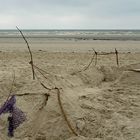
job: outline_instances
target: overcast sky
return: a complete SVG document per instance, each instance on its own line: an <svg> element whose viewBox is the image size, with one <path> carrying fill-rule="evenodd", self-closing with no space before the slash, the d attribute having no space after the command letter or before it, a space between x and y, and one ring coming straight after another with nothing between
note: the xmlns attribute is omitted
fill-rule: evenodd
<svg viewBox="0 0 140 140"><path fill-rule="evenodd" d="M140 0L0 0L0 29L15 29L15 26L18 26L23 29L140 29Z"/></svg>

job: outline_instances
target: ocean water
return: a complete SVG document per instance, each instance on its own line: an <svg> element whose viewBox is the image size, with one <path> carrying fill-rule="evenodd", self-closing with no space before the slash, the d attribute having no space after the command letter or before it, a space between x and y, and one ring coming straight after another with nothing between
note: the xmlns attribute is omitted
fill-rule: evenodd
<svg viewBox="0 0 140 140"><path fill-rule="evenodd" d="M123 40L121 41L126 40L140 41L140 30L22 30L23 34L28 38L44 38L49 40L50 39L57 39L74 40ZM0 30L0 38L21 38L21 36L18 30Z"/></svg>
<svg viewBox="0 0 140 140"><path fill-rule="evenodd" d="M87 52L92 50L93 48L99 52L113 52L116 47L119 52L140 52L140 30L22 30L22 31L30 45L31 45L32 49L37 50L44 50L52 52ZM22 51L23 50L27 50L25 42L22 37L19 31L17 30L0 30L0 51L5 51L5 50L9 51L18 50Z"/></svg>

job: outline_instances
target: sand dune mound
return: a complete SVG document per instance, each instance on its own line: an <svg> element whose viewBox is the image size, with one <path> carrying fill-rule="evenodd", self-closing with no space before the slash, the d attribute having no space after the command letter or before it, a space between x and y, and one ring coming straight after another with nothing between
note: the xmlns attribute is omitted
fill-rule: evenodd
<svg viewBox="0 0 140 140"><path fill-rule="evenodd" d="M112 82L114 81L116 83L130 85L139 85L140 83L140 65L139 63L137 64L128 65L120 67L109 66L111 67L104 66L100 66L99 69L102 73L102 74L104 77L104 81L107 82Z"/></svg>
<svg viewBox="0 0 140 140"><path fill-rule="evenodd" d="M88 85L95 86L99 85L104 79L104 75L100 72L96 70L96 73L95 71L89 72L82 72L78 74L78 77L82 80L84 84Z"/></svg>
<svg viewBox="0 0 140 140"><path fill-rule="evenodd" d="M82 80L82 82L86 85L94 86L98 86L102 84L102 82L112 82L118 79L123 72L123 69L120 68L115 66L107 66L101 65L103 66L91 67L85 71L81 71L76 73L75 75Z"/></svg>
<svg viewBox="0 0 140 140"><path fill-rule="evenodd" d="M122 71L119 67L111 66L100 66L99 69L103 74L104 76L104 81L107 82L115 81L120 75L122 72Z"/></svg>
<svg viewBox="0 0 140 140"><path fill-rule="evenodd" d="M74 75L81 79L84 85L96 86L99 85L103 80L104 82L104 75L98 68L94 67L88 69L86 70L82 70L77 72L76 71Z"/></svg>

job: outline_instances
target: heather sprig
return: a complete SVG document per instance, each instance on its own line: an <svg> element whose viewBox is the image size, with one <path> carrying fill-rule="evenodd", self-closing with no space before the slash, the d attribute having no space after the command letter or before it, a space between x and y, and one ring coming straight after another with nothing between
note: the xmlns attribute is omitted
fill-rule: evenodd
<svg viewBox="0 0 140 140"><path fill-rule="evenodd" d="M4 113L9 113L8 120L9 124L8 129L8 135L9 137L13 137L14 135L14 130L21 124L26 120L26 117L24 113L17 107L16 106L16 99L15 95L13 95L9 98L11 99L6 100L6 102L4 103L0 109L0 115Z"/></svg>

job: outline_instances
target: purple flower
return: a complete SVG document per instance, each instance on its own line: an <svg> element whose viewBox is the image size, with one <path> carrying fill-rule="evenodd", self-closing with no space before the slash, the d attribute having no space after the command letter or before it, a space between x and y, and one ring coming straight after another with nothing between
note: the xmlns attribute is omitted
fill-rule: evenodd
<svg viewBox="0 0 140 140"><path fill-rule="evenodd" d="M17 108L15 104L16 104L16 99L14 95L12 95L10 99L8 99L0 109L0 115L3 113L9 113L8 122L9 120L8 132L8 136L13 137L14 135L14 130L21 124L26 120L26 117L24 113L18 108Z"/></svg>

